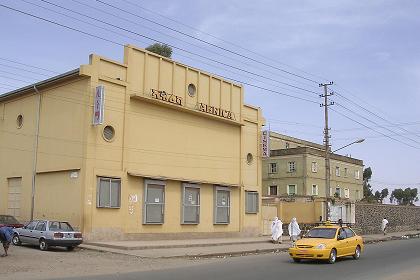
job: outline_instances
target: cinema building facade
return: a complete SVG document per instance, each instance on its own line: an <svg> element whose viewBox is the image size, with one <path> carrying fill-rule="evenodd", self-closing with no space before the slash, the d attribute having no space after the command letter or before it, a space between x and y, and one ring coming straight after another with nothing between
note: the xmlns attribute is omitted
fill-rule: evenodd
<svg viewBox="0 0 420 280"><path fill-rule="evenodd" d="M85 239L110 240L144 238L174 238L258 235L261 231L261 192L262 188L260 147L261 129L264 122L260 109L244 104L244 91L242 86L133 46L127 45L124 50L123 64L97 55L91 55L89 64L55 77L5 94L0 97L0 140L1 144L0 171L0 212L13 214L22 221L39 218L67 220L83 231Z"/></svg>

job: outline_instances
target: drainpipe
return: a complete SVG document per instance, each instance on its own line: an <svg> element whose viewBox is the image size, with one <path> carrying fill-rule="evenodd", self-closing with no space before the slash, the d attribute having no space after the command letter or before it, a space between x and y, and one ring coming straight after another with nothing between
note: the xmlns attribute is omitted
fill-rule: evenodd
<svg viewBox="0 0 420 280"><path fill-rule="evenodd" d="M33 161L32 178L32 182L31 203L31 220L35 219L34 218L35 193L36 187L36 181L37 159L38 150L39 134L40 118L41 106L41 94L38 90L35 85L33 87L35 91L38 95L38 105L36 119L36 125L35 138L33 152Z"/></svg>

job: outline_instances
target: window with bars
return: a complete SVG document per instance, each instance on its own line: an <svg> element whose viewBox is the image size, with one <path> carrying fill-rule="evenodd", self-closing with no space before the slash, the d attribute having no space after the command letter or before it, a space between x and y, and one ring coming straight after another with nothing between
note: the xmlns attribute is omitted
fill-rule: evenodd
<svg viewBox="0 0 420 280"><path fill-rule="evenodd" d="M357 170L355 172L355 179L360 179L360 172L361 171Z"/></svg>
<svg viewBox="0 0 420 280"><path fill-rule="evenodd" d="M269 195L276 195L278 194L277 189L277 185L272 185L274 186L269 186Z"/></svg>
<svg viewBox="0 0 420 280"><path fill-rule="evenodd" d="M269 173L277 173L277 163L270 163L269 166Z"/></svg>
<svg viewBox="0 0 420 280"><path fill-rule="evenodd" d="M200 220L200 189L198 185L194 184L183 184L182 195L182 219L181 223L186 224L199 224Z"/></svg>
<svg viewBox="0 0 420 280"><path fill-rule="evenodd" d="M289 162L288 163L288 172L295 172L296 170L296 163L293 161Z"/></svg>
<svg viewBox="0 0 420 280"><path fill-rule="evenodd" d="M217 224L229 224L230 222L230 189L226 187L215 187L214 202L214 223Z"/></svg>
<svg viewBox="0 0 420 280"><path fill-rule="evenodd" d="M314 184L312 186L312 195L318 195L318 186Z"/></svg>
<svg viewBox="0 0 420 280"><path fill-rule="evenodd" d="M295 189L297 189L296 185L288 185L287 188L287 194L290 195L296 195L297 190Z"/></svg>
<svg viewBox="0 0 420 280"><path fill-rule="evenodd" d="M337 177L340 177L340 167L336 166L336 172L335 172Z"/></svg>
<svg viewBox="0 0 420 280"><path fill-rule="evenodd" d="M341 188L340 187L336 187L335 190L334 196L337 197L341 197Z"/></svg>
<svg viewBox="0 0 420 280"><path fill-rule="evenodd" d="M121 204L121 179L115 178L100 177L98 178L97 201L97 208L120 208Z"/></svg>
<svg viewBox="0 0 420 280"><path fill-rule="evenodd" d="M146 224L163 224L164 222L165 195L165 181L147 180L145 182L144 200L143 223Z"/></svg>
<svg viewBox="0 0 420 280"><path fill-rule="evenodd" d="M348 177L348 168L344 168L344 177Z"/></svg>
<svg viewBox="0 0 420 280"><path fill-rule="evenodd" d="M318 171L318 167L317 162L312 162L312 168L311 168L313 173L316 173Z"/></svg>
<svg viewBox="0 0 420 280"><path fill-rule="evenodd" d="M350 193L348 188L345 188L344 191L344 196L345 198L349 198L350 197Z"/></svg>
<svg viewBox="0 0 420 280"><path fill-rule="evenodd" d="M254 214L258 213L259 207L259 205L258 192L254 191L246 191L245 194L246 199L245 203L246 213L249 214Z"/></svg>

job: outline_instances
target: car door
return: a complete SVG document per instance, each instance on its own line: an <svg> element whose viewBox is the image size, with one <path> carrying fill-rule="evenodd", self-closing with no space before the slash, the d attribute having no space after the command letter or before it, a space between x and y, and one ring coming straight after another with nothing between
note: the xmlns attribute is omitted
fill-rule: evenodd
<svg viewBox="0 0 420 280"><path fill-rule="evenodd" d="M353 254L355 251L358 244L358 238L350 228L345 228L345 230L348 242L347 245L348 245L347 250L347 254Z"/></svg>
<svg viewBox="0 0 420 280"><path fill-rule="evenodd" d="M32 244L38 245L39 243L39 239L43 236L45 236L46 226L46 221L39 221L37 225L33 231L32 234Z"/></svg>
<svg viewBox="0 0 420 280"><path fill-rule="evenodd" d="M32 221L29 223L24 227L20 229L18 229L20 241L23 243L27 243L32 244L32 233L38 222L39 221Z"/></svg>
<svg viewBox="0 0 420 280"><path fill-rule="evenodd" d="M348 249L347 248L347 238L345 230L342 228L341 227L338 231L337 238L337 247L336 245L337 252L337 256L342 256L346 254Z"/></svg>

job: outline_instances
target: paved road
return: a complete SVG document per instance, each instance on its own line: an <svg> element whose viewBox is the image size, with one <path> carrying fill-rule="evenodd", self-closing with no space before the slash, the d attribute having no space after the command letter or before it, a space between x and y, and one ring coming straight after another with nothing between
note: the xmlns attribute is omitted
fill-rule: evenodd
<svg viewBox="0 0 420 280"><path fill-rule="evenodd" d="M210 279L222 280L227 279L237 280L258 279L307 279L326 280L333 279L345 280L349 279L392 280L419 279L420 271L420 239L410 239L367 245L364 253L360 259L356 261L351 258L340 260L335 264L331 265L320 262L305 262L297 264L293 263L285 253L231 258L222 259L218 262L181 268L162 270L98 276L75 278L66 278L71 279L105 280L112 279L150 279L154 280L167 279L203 280Z"/></svg>

